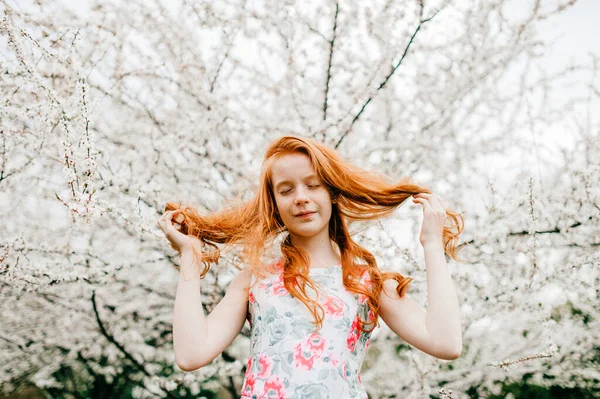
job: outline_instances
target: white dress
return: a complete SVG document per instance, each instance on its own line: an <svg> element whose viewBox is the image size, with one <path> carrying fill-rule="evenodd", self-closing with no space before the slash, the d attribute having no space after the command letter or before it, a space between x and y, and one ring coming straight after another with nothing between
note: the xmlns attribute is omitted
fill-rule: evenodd
<svg viewBox="0 0 600 399"><path fill-rule="evenodd" d="M249 292L249 309L247 317L251 327L250 353L242 389L242 399L276 398L281 399L343 399L368 398L360 378L360 370L370 339L370 333L360 331L358 315L364 320L372 320L372 314L366 302L367 297L347 291L342 282L342 265L323 268L309 268L309 274L325 295L321 294L318 301L325 311L322 329L316 332L312 314L303 302L291 296L283 284L283 263L280 259L275 265L276 271L257 283ZM366 271L361 280L366 287L370 287L369 275ZM305 291L313 300L317 297L308 286ZM253 274L252 283L256 280Z"/></svg>

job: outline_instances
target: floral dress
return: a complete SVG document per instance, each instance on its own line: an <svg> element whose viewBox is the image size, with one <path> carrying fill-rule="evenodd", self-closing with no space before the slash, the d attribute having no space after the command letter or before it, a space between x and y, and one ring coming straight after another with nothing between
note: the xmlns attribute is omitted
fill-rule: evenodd
<svg viewBox="0 0 600 399"><path fill-rule="evenodd" d="M339 399L368 398L360 377L360 370L370 339L371 332L365 333L360 330L359 315L364 320L371 320L372 314L366 302L367 296L347 291L342 282L342 265L324 268L309 268L309 275L318 285L320 293L318 300L325 312L322 328L316 332L312 314L303 302L292 296L283 285L283 263L280 259L276 264L276 271L257 283L249 292L249 308L247 318L251 327L250 355L242 387L242 399L276 398L281 399ZM360 280L367 287L371 287L367 272ZM315 292L308 286L305 291L312 299L316 299ZM252 283L256 280L253 274Z"/></svg>

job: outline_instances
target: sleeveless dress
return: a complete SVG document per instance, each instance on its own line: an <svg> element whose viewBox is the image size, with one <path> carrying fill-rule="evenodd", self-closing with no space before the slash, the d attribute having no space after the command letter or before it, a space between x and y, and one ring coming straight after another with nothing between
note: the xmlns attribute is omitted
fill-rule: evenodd
<svg viewBox="0 0 600 399"><path fill-rule="evenodd" d="M325 312L322 328L316 332L312 314L303 302L291 296L283 284L283 263L280 259L275 265L276 271L260 281L250 289L247 319L251 328L250 353L242 388L242 399L276 398L281 399L368 399L360 377L360 371L370 340L370 333L360 331L359 316L364 320L372 320L373 315L366 302L367 296L347 291L342 282L342 265L323 268L309 268L309 275L321 292L318 301ZM369 273L365 272L360 281L369 289L370 285ZM312 299L316 299L315 291L306 286L306 292ZM256 278L253 274L252 284Z"/></svg>

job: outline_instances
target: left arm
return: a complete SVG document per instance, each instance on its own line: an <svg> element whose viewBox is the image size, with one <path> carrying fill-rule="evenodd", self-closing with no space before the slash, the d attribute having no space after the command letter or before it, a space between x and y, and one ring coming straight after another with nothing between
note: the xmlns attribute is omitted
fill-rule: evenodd
<svg viewBox="0 0 600 399"><path fill-rule="evenodd" d="M458 300L456 292L444 254L443 243L435 243L425 244L424 249L427 277L428 303L426 325L432 339L442 346L449 355L454 358L458 358L462 350L462 335Z"/></svg>
<svg viewBox="0 0 600 399"><path fill-rule="evenodd" d="M417 194L413 202L422 204L424 208L424 219L420 240L424 250L427 278L428 305L427 312L408 295L400 300L395 289L397 285L396 280L386 280L380 298L380 315L388 327L404 340L418 349L433 356L446 360L453 360L459 357L462 350L462 335L458 299L445 257L442 240L443 227L446 215L440 201L432 194Z"/></svg>

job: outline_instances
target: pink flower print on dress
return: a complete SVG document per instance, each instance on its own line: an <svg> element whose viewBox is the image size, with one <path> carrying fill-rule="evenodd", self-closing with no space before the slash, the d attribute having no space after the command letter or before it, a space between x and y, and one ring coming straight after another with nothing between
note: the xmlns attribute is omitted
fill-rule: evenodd
<svg viewBox="0 0 600 399"><path fill-rule="evenodd" d="M294 367L301 370L311 370L317 356L311 354L309 350L302 345L302 343L298 343L294 348Z"/></svg>
<svg viewBox="0 0 600 399"><path fill-rule="evenodd" d="M312 354L309 348L301 342L300 342L294 346L293 358L295 367L302 370L312 370L314 362L317 356Z"/></svg>
<svg viewBox="0 0 600 399"><path fill-rule="evenodd" d="M251 373L245 376L244 385L242 389L242 395L250 397L256 396L257 397L263 397L264 387L264 382L261 380L256 378L254 374Z"/></svg>
<svg viewBox="0 0 600 399"><path fill-rule="evenodd" d="M328 342L324 337L317 333L312 333L294 346L294 363L296 367L305 370L312 370L315 360L321 358L328 343Z"/></svg>
<svg viewBox="0 0 600 399"><path fill-rule="evenodd" d="M308 357L307 352L303 352L300 346L294 348L294 365L297 369L304 370L312 370L316 356L312 356Z"/></svg>
<svg viewBox="0 0 600 399"><path fill-rule="evenodd" d="M330 353L328 356L331 358L331 362L332 366L337 367L339 363L339 359L335 357Z"/></svg>
<svg viewBox="0 0 600 399"><path fill-rule="evenodd" d="M354 320L351 326L351 328L349 334L347 338L347 347L350 351L354 352L359 335L359 328L360 330L359 324L358 315Z"/></svg>
<svg viewBox="0 0 600 399"><path fill-rule="evenodd" d="M282 259L279 260L279 261L272 263L268 266L269 271L273 274L281 274L283 271L284 267L284 263Z"/></svg>
<svg viewBox="0 0 600 399"><path fill-rule="evenodd" d="M327 340L321 335L317 333L313 333L306 338L306 343L311 353L321 357L327 344Z"/></svg>
<svg viewBox="0 0 600 399"><path fill-rule="evenodd" d="M343 316L344 305L343 301L339 298L335 296L328 296L326 300L322 304L325 312L325 316L336 320L341 319Z"/></svg>
<svg viewBox="0 0 600 399"><path fill-rule="evenodd" d="M276 375L271 375L267 380L264 385L264 393L265 397L270 398L275 398L279 399L287 397L284 384L280 377Z"/></svg>
<svg viewBox="0 0 600 399"><path fill-rule="evenodd" d="M261 354L261 355L258 362L258 367L259 371L257 373L257 377L263 379L265 379L271 375L273 368L273 361L265 354Z"/></svg>
<svg viewBox="0 0 600 399"><path fill-rule="evenodd" d="M245 375L247 376L252 373L251 372L251 371L253 363L253 358L252 356L248 358L247 365Z"/></svg>
<svg viewBox="0 0 600 399"><path fill-rule="evenodd" d="M288 292L284 285L283 279L279 279L273 283L268 292L270 294L276 296L284 296L288 294Z"/></svg>
<svg viewBox="0 0 600 399"><path fill-rule="evenodd" d="M358 294L358 303L361 304L367 300L367 296L363 294Z"/></svg>

